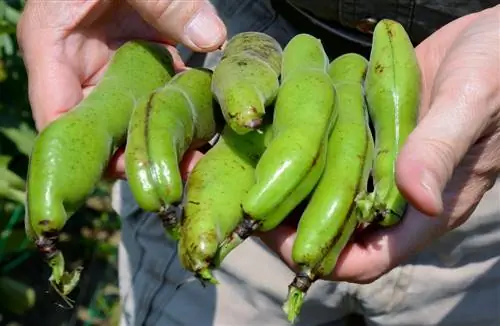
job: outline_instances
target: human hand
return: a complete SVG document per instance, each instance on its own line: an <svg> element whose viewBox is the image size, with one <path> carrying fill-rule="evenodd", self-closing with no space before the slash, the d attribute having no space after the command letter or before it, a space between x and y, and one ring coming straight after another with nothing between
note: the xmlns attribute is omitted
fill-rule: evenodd
<svg viewBox="0 0 500 326"><path fill-rule="evenodd" d="M185 68L174 47L175 43L181 43L196 51L202 52L214 50L222 44L226 36L226 29L208 0L189 1L175 0L143 1L139 0L117 1L69 1L59 2L34 0L27 2L18 26L18 39L23 55L28 75L29 97L36 126L39 131L63 113L71 109L89 93L102 76L113 53L119 45L131 39L142 39L166 45L174 57L175 68L181 70ZM108 173L109 177L124 177L123 150L118 150L111 161ZM188 153L187 158L197 156Z"/></svg>
<svg viewBox="0 0 500 326"><path fill-rule="evenodd" d="M399 188L409 201L410 206L402 223L395 228L363 231L361 242L354 241L344 250L333 273L328 279L361 283L370 283L427 245L436 238L464 223L469 217L483 196L493 185L500 171L500 5L487 10L460 18L439 30L417 47L417 54L422 71L423 84L419 123L400 153L396 166L396 176ZM286 223L273 231L260 235L265 243L280 255L291 268L296 269L291 258L291 253L296 230L296 226Z"/></svg>

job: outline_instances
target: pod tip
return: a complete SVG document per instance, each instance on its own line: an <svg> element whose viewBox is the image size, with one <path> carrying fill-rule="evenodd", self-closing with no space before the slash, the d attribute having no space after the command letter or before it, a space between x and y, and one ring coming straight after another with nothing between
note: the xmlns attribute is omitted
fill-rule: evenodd
<svg viewBox="0 0 500 326"><path fill-rule="evenodd" d="M249 128L254 130L262 126L263 121L262 118L253 118L245 123L245 127Z"/></svg>

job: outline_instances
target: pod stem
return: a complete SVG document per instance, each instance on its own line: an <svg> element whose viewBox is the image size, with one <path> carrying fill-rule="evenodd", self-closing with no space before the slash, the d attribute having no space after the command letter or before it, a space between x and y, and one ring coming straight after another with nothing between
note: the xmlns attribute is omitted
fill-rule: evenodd
<svg viewBox="0 0 500 326"><path fill-rule="evenodd" d="M57 250L48 260L48 264L52 270L51 276L49 277L49 281L52 287L61 297L68 305L71 309L73 306L73 301L67 297L76 287L80 279L81 271L84 269L80 266L69 272L65 270L65 263L63 255L61 251Z"/></svg>
<svg viewBox="0 0 500 326"><path fill-rule="evenodd" d="M203 285L207 283L213 284L214 285L218 285L219 283L218 281L213 275L210 268L206 267L204 267L195 272L195 277L201 281Z"/></svg>
<svg viewBox="0 0 500 326"><path fill-rule="evenodd" d="M72 302L67 296L75 289L78 284L83 267L80 266L69 272L65 270L65 260L63 255L56 245L59 233L57 232L45 232L45 236L40 236L35 242L38 249L42 254L47 263L51 268L51 276L49 277L49 281L52 287L68 305L71 309L73 307Z"/></svg>
<svg viewBox="0 0 500 326"><path fill-rule="evenodd" d="M161 221L166 233L168 237L175 241L179 241L181 232L180 229L180 219L177 214L175 210L175 205L166 207L162 207L157 214Z"/></svg>
<svg viewBox="0 0 500 326"><path fill-rule="evenodd" d="M286 299L282 307L283 310L287 316L289 322L294 323L297 318L300 314L301 309L307 292L313 282L310 277L305 274L307 273L298 273L288 288L288 294Z"/></svg>
<svg viewBox="0 0 500 326"><path fill-rule="evenodd" d="M377 211L375 207L375 192L370 193L362 192L355 198L356 208L359 212L358 217L358 221L366 223L372 223L376 219L377 215Z"/></svg>
<svg viewBox="0 0 500 326"><path fill-rule="evenodd" d="M214 258L213 265L218 267L229 253L237 247L249 237L257 230L260 225L260 223L249 218L245 217L238 225L229 236L224 239L220 244L217 252Z"/></svg>
<svg viewBox="0 0 500 326"><path fill-rule="evenodd" d="M389 208L387 204L378 200L377 201L377 196L376 191L369 193L361 193L357 196L355 200L356 204L356 208L359 212L358 217L359 222L364 223L377 223L383 226L389 226L393 225L397 223L401 220L403 214L401 214ZM406 210L406 206L403 211Z"/></svg>

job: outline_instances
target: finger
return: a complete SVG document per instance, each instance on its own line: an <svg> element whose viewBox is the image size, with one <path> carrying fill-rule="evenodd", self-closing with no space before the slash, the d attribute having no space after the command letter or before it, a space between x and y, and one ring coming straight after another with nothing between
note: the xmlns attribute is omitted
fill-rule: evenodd
<svg viewBox="0 0 500 326"><path fill-rule="evenodd" d="M120 146L113 154L108 164L108 166L104 174L104 178L107 180L112 181L117 179L121 179L126 180L125 162L125 158L124 154L125 150L125 146Z"/></svg>
<svg viewBox="0 0 500 326"><path fill-rule="evenodd" d="M221 46L226 37L226 29L224 24L218 16L213 6L206 0L195 0L191 1L175 0L153 0L149 1L133 0L127 0L139 13L142 17L156 28L166 37L171 40L185 45L196 51L207 51L214 50Z"/></svg>
<svg viewBox="0 0 500 326"><path fill-rule="evenodd" d="M371 233L363 234L363 238L348 245L341 254L333 272L328 279L340 281L345 281L363 284L371 283L382 275L388 272L396 266L402 263L412 255L416 253L426 246L433 239L442 234L446 231L447 223L445 219L436 219L425 215L414 208L410 206L403 221L396 227L388 229L380 229Z"/></svg>
<svg viewBox="0 0 500 326"><path fill-rule="evenodd" d="M428 215L435 216L442 212L443 206L441 195L454 170L472 144L476 142L496 113L500 100L500 84L497 71L491 67L498 67L498 58L500 54L500 35L492 28L498 24L495 17L482 16L480 28L476 28L479 24L471 24L458 41L454 43L444 59L436 75L432 90L428 112L409 137L397 160L396 169L398 185L402 192L415 207Z"/></svg>
<svg viewBox="0 0 500 326"><path fill-rule="evenodd" d="M188 177L190 173L195 166L198 162L204 155L200 152L196 150L191 150L187 152L186 152L180 164L180 168L182 177L183 180L187 180Z"/></svg>
<svg viewBox="0 0 500 326"><path fill-rule="evenodd" d="M61 26L68 26L78 22L96 5L92 3L87 3L76 6L67 4L67 15L57 14L66 11L54 8L55 4L49 2L45 4L36 1L27 3L19 20L16 33L19 46L23 56L23 60L28 74L28 93L33 116L36 126L39 131L62 114L78 103L83 97L80 78L77 68L67 59L73 57L64 51L69 50L60 45L65 29ZM66 5L61 3L58 7Z"/></svg>
<svg viewBox="0 0 500 326"><path fill-rule="evenodd" d="M125 146L121 146L123 147L118 148L112 156L108 165L108 167L103 176L108 180L122 179L126 179L125 162L125 158L124 154L125 150ZM190 172L203 155L200 151L193 151L189 150L191 151L187 151L180 163L181 176L183 180L187 180Z"/></svg>
<svg viewBox="0 0 500 326"><path fill-rule="evenodd" d="M69 110L79 102L83 97L81 84L77 74L68 62L56 54L41 50L34 54L32 52L24 58L28 76L28 89L29 99L36 127L39 131L61 115Z"/></svg>
<svg viewBox="0 0 500 326"><path fill-rule="evenodd" d="M407 215L401 224L394 228L380 230L364 236L362 242L348 244L343 250L331 275L324 278L336 281L344 281L362 284L370 283L402 262L412 254L416 252L438 234L443 233L446 227L446 222L440 219L436 219L426 216L411 207ZM272 250L294 271L298 271L297 265L293 262L292 255L293 244L296 234L295 228L288 226L281 226L260 236L263 242Z"/></svg>
<svg viewBox="0 0 500 326"><path fill-rule="evenodd" d="M298 266L294 262L292 258L292 252L293 244L295 240L296 232L296 227L291 225L285 224L279 226L276 228L266 232L261 232L255 235L257 236L274 252L278 254L280 257L293 271L298 272Z"/></svg>

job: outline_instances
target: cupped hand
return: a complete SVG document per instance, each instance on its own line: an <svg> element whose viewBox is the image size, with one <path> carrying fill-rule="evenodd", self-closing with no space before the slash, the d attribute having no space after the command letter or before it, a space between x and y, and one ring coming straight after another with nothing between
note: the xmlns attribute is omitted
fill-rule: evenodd
<svg viewBox="0 0 500 326"><path fill-rule="evenodd" d="M28 75L29 97L36 126L39 131L52 121L75 106L89 93L105 71L108 62L114 52L119 45L131 39L141 39L164 44L173 55L176 69L181 70L185 68L173 45L181 43L198 52L210 51L220 47L226 36L226 29L208 0L190 1L176 0L80 1L35 1L27 2L18 26L18 38ZM122 151L118 151L110 163L109 177L124 177L124 165Z"/></svg>
<svg viewBox="0 0 500 326"><path fill-rule="evenodd" d="M494 184L500 172L500 5L486 10L460 18L437 31L417 47L416 51L422 71L423 85L419 124L408 139L397 160L396 175L399 188L411 204L402 223L394 228L362 232L359 242L354 241L345 249L330 279L358 283L371 282L401 263L411 255L429 245L431 241L464 223L469 217L483 196ZM268 246L275 250L290 267L296 269L290 256L296 230L294 226L283 225L275 230L260 236Z"/></svg>

